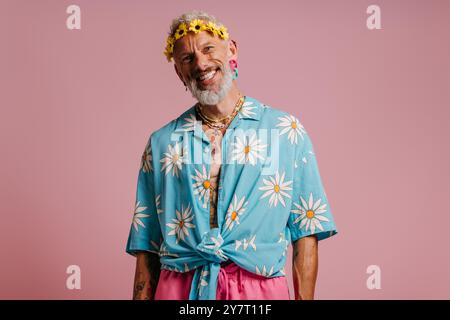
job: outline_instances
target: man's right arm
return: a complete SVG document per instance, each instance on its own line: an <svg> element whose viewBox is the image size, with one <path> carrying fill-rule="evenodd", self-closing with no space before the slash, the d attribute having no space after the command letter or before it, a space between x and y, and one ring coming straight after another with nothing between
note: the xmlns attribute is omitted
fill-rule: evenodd
<svg viewBox="0 0 450 320"><path fill-rule="evenodd" d="M133 296L133 300L154 300L155 293L159 278L161 267L158 255L148 252L142 251L136 253L136 269L134 283Z"/></svg>

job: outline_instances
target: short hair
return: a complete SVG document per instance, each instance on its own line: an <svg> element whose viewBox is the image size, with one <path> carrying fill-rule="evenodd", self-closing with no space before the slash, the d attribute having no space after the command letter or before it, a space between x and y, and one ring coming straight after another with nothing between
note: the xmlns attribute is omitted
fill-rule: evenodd
<svg viewBox="0 0 450 320"><path fill-rule="evenodd" d="M204 11L197 10L193 10L188 12L187 12L172 20L169 33L170 36L174 36L175 33L178 27L181 23L185 23L187 26L193 20L198 19L203 21L206 23L210 22L214 23L218 27L224 26L223 25L223 24L217 20L214 16Z"/></svg>

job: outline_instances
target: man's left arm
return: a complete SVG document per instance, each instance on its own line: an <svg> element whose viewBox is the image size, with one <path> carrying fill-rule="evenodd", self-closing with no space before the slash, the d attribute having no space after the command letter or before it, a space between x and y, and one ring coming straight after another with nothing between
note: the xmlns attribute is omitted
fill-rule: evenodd
<svg viewBox="0 0 450 320"><path fill-rule="evenodd" d="M295 294L295 300L313 300L318 270L318 241L316 235L311 235L300 238L293 243L293 278Z"/></svg>

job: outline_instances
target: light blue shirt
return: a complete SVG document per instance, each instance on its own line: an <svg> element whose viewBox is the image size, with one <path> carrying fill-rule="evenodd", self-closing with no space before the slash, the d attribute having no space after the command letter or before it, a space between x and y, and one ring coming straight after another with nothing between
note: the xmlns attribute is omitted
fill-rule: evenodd
<svg viewBox="0 0 450 320"><path fill-rule="evenodd" d="M217 207L218 228L210 228L209 176L211 159L211 143L198 120L193 106L177 118L151 134L145 147L138 175L135 211L125 251L133 255L138 251L154 252L160 256L161 268L178 272L185 272L195 269L189 299L216 299L217 280L221 263L229 259L246 270L267 277L285 276L286 252L289 244L300 238L314 234L319 241L338 233L320 176L316 157L311 140L304 127L295 116L262 103L246 95L243 106L226 131L222 141L222 164L220 172Z"/></svg>

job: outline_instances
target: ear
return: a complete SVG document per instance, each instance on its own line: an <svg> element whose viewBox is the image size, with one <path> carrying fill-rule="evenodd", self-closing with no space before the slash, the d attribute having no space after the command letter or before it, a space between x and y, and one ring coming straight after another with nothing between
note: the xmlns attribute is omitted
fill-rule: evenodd
<svg viewBox="0 0 450 320"><path fill-rule="evenodd" d="M186 85L181 74L178 69L175 63L174 64L174 68L176 73L185 86L186 86Z"/></svg>
<svg viewBox="0 0 450 320"><path fill-rule="evenodd" d="M238 54L237 44L235 40L230 40L228 46L228 55L229 60L233 60L231 59L237 60Z"/></svg>

